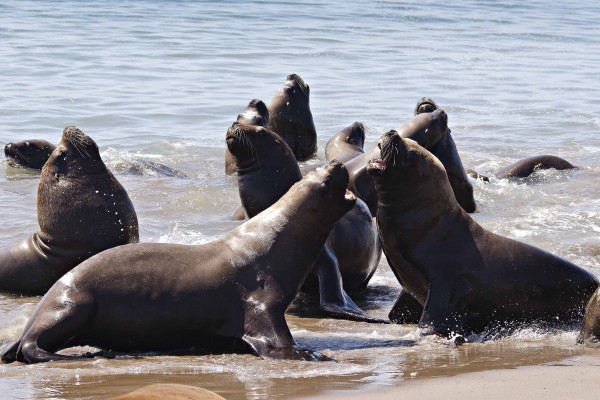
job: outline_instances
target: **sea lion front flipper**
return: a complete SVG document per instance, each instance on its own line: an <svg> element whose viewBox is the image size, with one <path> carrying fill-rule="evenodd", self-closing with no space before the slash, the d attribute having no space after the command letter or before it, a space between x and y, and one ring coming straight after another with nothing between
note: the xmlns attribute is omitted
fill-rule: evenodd
<svg viewBox="0 0 600 400"><path fill-rule="evenodd" d="M318 352L303 348L297 345L292 336L287 325L283 312L276 312L272 310L265 310L258 315L254 315L252 319L247 319L245 323L245 332L242 338L254 351L258 356L279 359L285 359L309 361L334 361L334 360Z"/></svg>
<svg viewBox="0 0 600 400"><path fill-rule="evenodd" d="M315 266L319 281L320 304L322 309L330 316L334 318L345 319L364 322L375 323L389 323L389 321L382 319L369 316L363 310L359 308L344 290L341 275L339 271L337 259L326 244L318 257Z"/></svg>
<svg viewBox="0 0 600 400"><path fill-rule="evenodd" d="M389 318L393 323L400 324L418 324L423 312L423 306L412 296L404 290L401 290L399 296L389 314Z"/></svg>
<svg viewBox="0 0 600 400"><path fill-rule="evenodd" d="M431 334L436 334L445 337L450 338L458 336L464 336L466 328L465 323L466 314L463 312L462 307L465 303L465 298L471 293L471 289L467 282L461 279L451 279L445 277L431 282L430 287L421 318L419 322L419 327L424 335Z"/></svg>

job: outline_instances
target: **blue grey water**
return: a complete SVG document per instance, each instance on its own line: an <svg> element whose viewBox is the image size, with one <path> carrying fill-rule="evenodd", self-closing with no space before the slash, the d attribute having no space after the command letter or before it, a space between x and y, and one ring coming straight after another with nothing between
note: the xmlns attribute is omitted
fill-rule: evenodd
<svg viewBox="0 0 600 400"><path fill-rule="evenodd" d="M135 157L161 162L184 172L189 179L116 173L132 198L140 220L141 240L192 244L210 240L238 225L228 217L238 204L235 180L224 175L225 130L253 97L269 102L288 74L297 73L311 86L311 107L319 137L318 163L322 161L325 143L335 132L357 120L369 127L366 147L373 146L381 134L408 119L418 98L429 95L448 113L450 126L465 165L486 174L521 158L541 154L558 154L582 169L566 172L544 171L525 181L473 181L479 210L473 218L492 231L542 247L600 275L600 31L597 27L599 3L580 0L561 3L550 1L331 1L105 1L0 1L0 144L39 137L58 144L63 127L75 124L96 140L109 167ZM415 326L382 326L289 316L292 331L300 343L318 349L340 361L326 364L263 361L252 356L156 357L137 360L100 360L32 366L0 366L0 388L4 398L25 399L102 398L154 382L178 382L204 386L232 398L277 398L310 396L328 390L362 390L380 385L401 385L405 380L477 370L571 360L575 362L588 352L574 345L576 329L555 333L527 328L508 338L456 347L441 339L419 337ZM35 232L37 174L8 166L0 161L0 248ZM39 298L0 295L0 348L18 337ZM398 287L384 262L372 284L376 289L360 303L371 312L386 315Z"/></svg>

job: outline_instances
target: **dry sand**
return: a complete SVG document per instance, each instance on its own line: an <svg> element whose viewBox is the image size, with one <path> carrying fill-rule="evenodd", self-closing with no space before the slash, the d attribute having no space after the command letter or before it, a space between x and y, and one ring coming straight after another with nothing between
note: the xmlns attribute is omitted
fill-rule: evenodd
<svg viewBox="0 0 600 400"><path fill-rule="evenodd" d="M435 399L451 400L480 399L490 400L499 399L531 399L535 400L548 399L600 399L600 350L597 355L578 357L555 363L509 369L493 370L462 374L457 376L399 381L397 386L386 386L367 391L332 392L309 398L326 400L343 399L416 399L420 400Z"/></svg>

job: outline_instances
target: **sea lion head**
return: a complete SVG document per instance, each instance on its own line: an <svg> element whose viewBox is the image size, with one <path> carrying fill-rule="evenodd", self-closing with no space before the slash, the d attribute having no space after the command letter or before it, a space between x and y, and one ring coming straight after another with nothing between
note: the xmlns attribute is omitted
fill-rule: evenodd
<svg viewBox="0 0 600 400"><path fill-rule="evenodd" d="M27 140L18 142L5 144L4 152L10 166L26 167L36 169L41 169L50 156L50 155L55 148L55 146L44 140Z"/></svg>
<svg viewBox="0 0 600 400"><path fill-rule="evenodd" d="M261 168L267 160L274 162L284 159L295 160L293 152L282 138L274 132L264 127L244 124L235 121L228 129L226 137L227 147L237 162L238 173L242 173L247 172Z"/></svg>
<svg viewBox="0 0 600 400"><path fill-rule="evenodd" d="M269 119L269 113L268 109L266 105L263 101L256 99L252 99L249 103L246 109L243 113L239 114L237 118L237 122L249 125L255 125L264 127L268 127Z"/></svg>
<svg viewBox="0 0 600 400"><path fill-rule="evenodd" d="M308 173L300 182L296 183L298 190L309 191L318 194L310 197L309 212L311 210L315 212L321 207L326 204L331 204L336 212L332 211L331 215L337 220L355 206L356 200L356 196L347 189L349 178L348 172L343 164L336 160L332 160L326 165Z"/></svg>
<svg viewBox="0 0 600 400"><path fill-rule="evenodd" d="M87 175L105 172L106 167L101 158L97 144L88 136L75 126L68 126L63 131L62 140L50 156L42 171L43 175L47 174L52 175L58 180L62 177Z"/></svg>
<svg viewBox="0 0 600 400"><path fill-rule="evenodd" d="M291 74L286 77L286 81L282 88L284 92L294 92L297 94L303 94L306 99L308 99L310 95L310 88L308 84L306 84L300 76L296 74Z"/></svg>
<svg viewBox="0 0 600 400"><path fill-rule="evenodd" d="M427 97L422 97L416 104L414 111L414 115L417 115L423 113L427 113L432 112L438 109L438 107L434 100Z"/></svg>
<svg viewBox="0 0 600 400"><path fill-rule="evenodd" d="M393 192L400 195L393 198L405 199L409 202L425 202L440 199L450 199L455 203L455 197L451 187L445 170L441 162L427 150L411 139L402 138L396 131L392 130L383 135L378 143L380 151L380 158L375 157L367 164L367 172L374 178L380 202L387 193Z"/></svg>
<svg viewBox="0 0 600 400"><path fill-rule="evenodd" d="M354 122L349 129L348 134L346 138L346 142L347 142L361 148L361 150L364 146L365 136L365 129L364 125L360 122Z"/></svg>

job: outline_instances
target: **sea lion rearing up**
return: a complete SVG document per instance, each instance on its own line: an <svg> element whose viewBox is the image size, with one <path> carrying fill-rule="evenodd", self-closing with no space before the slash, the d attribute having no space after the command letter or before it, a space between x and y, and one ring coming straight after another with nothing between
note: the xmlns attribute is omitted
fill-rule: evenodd
<svg viewBox="0 0 600 400"><path fill-rule="evenodd" d="M321 307L331 316L370 322L382 322L382 320L368 316L354 303L344 290L363 290L377 268L381 253L377 237L376 227L364 202L357 200L356 205L335 224L322 251L316 261L315 274L311 274L304 288L319 286ZM262 127L240 124L236 122L228 130L227 145L237 162L238 172L238 185L241 202L247 216L251 218L272 205L296 183L302 179L301 172L289 146L274 132ZM317 275L319 279L312 279Z"/></svg>
<svg viewBox="0 0 600 400"><path fill-rule="evenodd" d="M56 147L48 141L37 139L33 139L23 141L5 144L4 152L10 166L24 167L41 170L44 165Z"/></svg>
<svg viewBox="0 0 600 400"><path fill-rule="evenodd" d="M269 106L269 113L270 115L268 128L278 134L288 145L292 150L297 161L303 161L313 156L317 150L317 135L309 103L310 87L296 74L287 75L286 81L281 89L274 96Z"/></svg>
<svg viewBox="0 0 600 400"><path fill-rule="evenodd" d="M61 142L52 153L41 172L37 195L37 209L39 230L27 239L0 252L0 290L19 294L38 295L45 293L62 275L84 260L108 248L138 241L138 225L136 213L126 191L103 163L97 145L91 138L75 127L70 126L64 129Z"/></svg>
<svg viewBox="0 0 600 400"><path fill-rule="evenodd" d="M237 122L249 125L261 126L267 128L269 123L269 111L265 103L257 99L253 99L248 103L246 110L242 113L238 114ZM237 171L237 167L235 163L235 159L230 153L229 149L226 149L225 162L225 169L226 175L234 175Z"/></svg>
<svg viewBox="0 0 600 400"><path fill-rule="evenodd" d="M402 287L425 308L418 325L426 332L448 337L454 334L464 335L512 322L539 322L553 324L581 319L587 301L598 286L597 278L585 270L565 260L532 246L497 235L482 228L458 205L442 164L433 155L413 141L402 138L394 130L383 135L380 141L381 158L370 161L368 170L375 182L379 200L377 221L384 252Z"/></svg>
<svg viewBox="0 0 600 400"><path fill-rule="evenodd" d="M247 349L262 357L308 360L329 360L324 355L297 346L286 323L284 312L294 298L323 246L335 222L355 205L355 196L347 190L348 174L341 163L331 163L325 167L309 174L271 207L215 241L201 245L157 244L130 244L107 250L87 260L62 277L40 301L24 330L23 336L2 355L2 362L21 361L31 363L79 358L83 357L56 354L60 349L81 345L89 345L118 352L230 352L239 344L247 344Z"/></svg>

